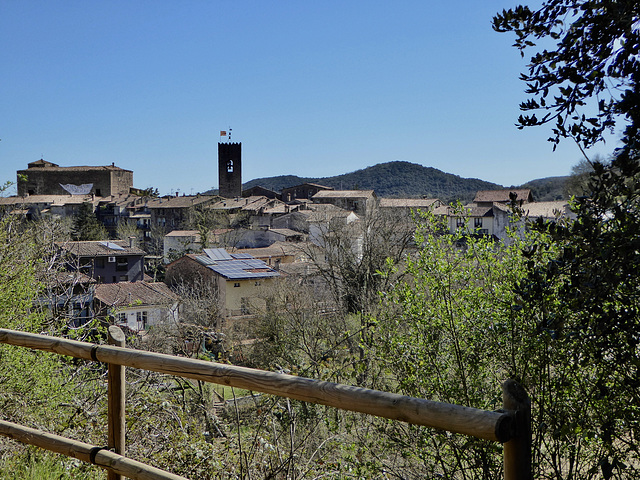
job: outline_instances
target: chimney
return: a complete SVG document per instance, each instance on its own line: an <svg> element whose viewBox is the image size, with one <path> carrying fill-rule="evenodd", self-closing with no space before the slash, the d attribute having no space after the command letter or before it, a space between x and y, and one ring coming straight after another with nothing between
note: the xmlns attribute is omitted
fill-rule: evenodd
<svg viewBox="0 0 640 480"><path fill-rule="evenodd" d="M129 239L129 247L132 248L134 247L134 243L136 238L135 236L130 236Z"/></svg>

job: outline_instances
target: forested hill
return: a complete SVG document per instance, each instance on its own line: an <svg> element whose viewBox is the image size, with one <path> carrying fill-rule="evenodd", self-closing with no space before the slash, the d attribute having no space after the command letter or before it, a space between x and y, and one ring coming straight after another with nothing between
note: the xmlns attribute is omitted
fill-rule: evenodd
<svg viewBox="0 0 640 480"><path fill-rule="evenodd" d="M258 185L278 192L285 188L308 182L329 186L338 189L373 189L379 197L393 197L400 198L425 196L431 198L438 198L445 201L457 199L470 201L478 190L498 189L502 186L477 179L470 179L446 173L434 168L402 161L394 161L377 165L338 176L317 178L292 176L280 176L255 179L244 184L243 189Z"/></svg>
<svg viewBox="0 0 640 480"><path fill-rule="evenodd" d="M285 188L305 183L315 183L332 187L336 189L373 189L379 197L396 198L411 198L421 197L438 198L446 202L457 200L468 202L472 200L478 190L488 190L506 188L500 185L478 179L466 178L446 173L432 167L427 167L403 161L394 161L377 165L345 174L331 177L301 177L292 175L258 178L245 183L242 188L246 189L257 185L278 192ZM530 181L520 187L531 188L536 201L557 200L562 199L564 194L563 188L566 177L549 177ZM217 193L213 190L205 193Z"/></svg>

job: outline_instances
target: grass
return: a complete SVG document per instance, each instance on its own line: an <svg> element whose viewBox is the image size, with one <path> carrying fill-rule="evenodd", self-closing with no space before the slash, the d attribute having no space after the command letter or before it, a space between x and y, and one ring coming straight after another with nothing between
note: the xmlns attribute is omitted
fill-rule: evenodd
<svg viewBox="0 0 640 480"><path fill-rule="evenodd" d="M7 480L95 480L105 480L105 470L85 463L78 460L42 450L32 447L28 447L24 451L13 456L3 458L0 462L0 480Z"/></svg>

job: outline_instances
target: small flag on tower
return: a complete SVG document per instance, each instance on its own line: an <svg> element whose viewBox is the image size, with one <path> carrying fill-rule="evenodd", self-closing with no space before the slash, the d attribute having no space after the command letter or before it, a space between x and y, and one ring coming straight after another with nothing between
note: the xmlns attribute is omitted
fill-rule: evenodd
<svg viewBox="0 0 640 480"><path fill-rule="evenodd" d="M221 137L225 137L227 136L227 132L225 131L220 131L220 135Z"/></svg>

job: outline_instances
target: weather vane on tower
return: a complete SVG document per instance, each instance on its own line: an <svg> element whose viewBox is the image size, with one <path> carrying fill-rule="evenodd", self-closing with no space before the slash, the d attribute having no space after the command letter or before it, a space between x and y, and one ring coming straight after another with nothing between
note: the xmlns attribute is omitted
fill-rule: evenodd
<svg viewBox="0 0 640 480"><path fill-rule="evenodd" d="M230 126L229 129L225 131L226 130L221 130L220 133L220 137L222 140L222 137L227 137L230 143L231 141L231 136L232 130Z"/></svg>

